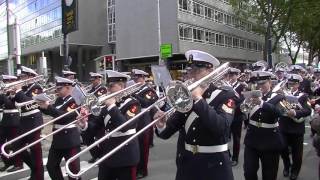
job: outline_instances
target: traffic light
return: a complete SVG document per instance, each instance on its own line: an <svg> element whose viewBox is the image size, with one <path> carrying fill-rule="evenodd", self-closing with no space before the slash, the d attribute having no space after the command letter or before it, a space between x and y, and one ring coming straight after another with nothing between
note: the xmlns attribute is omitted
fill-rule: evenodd
<svg viewBox="0 0 320 180"><path fill-rule="evenodd" d="M105 66L104 59L100 61L99 66L99 67L101 71L104 70L105 70Z"/></svg>

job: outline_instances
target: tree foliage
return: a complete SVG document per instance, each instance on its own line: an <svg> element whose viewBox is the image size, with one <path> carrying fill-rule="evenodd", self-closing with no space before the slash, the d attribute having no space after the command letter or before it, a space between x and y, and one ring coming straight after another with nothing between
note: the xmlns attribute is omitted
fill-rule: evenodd
<svg viewBox="0 0 320 180"><path fill-rule="evenodd" d="M271 29L273 40L272 52L278 51L279 43L285 44L289 53L289 56L292 61L292 65L296 63L297 56L302 45L309 51L309 64L311 64L314 57L320 55L320 23L319 19L320 15L320 5L319 0L231 0L232 7L238 15L248 19L252 18L257 25L255 30L265 35L267 41L267 26L268 22L271 22ZM293 47L298 49L298 51L292 51ZM265 47L265 53L266 51L266 45ZM265 60L266 58L266 52L265 54Z"/></svg>

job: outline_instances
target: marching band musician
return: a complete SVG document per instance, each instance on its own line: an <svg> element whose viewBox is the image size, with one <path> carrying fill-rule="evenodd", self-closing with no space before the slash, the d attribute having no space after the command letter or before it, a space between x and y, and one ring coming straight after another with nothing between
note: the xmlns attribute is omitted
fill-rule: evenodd
<svg viewBox="0 0 320 180"><path fill-rule="evenodd" d="M285 148L281 156L283 160L284 166L283 175L287 178L290 174L290 180L294 180L297 179L301 166L302 162L303 148L304 135L305 131L305 125L304 120L300 121L300 120L296 121L294 120L309 116L311 113L311 109L307 103L308 99L308 95L300 91L300 84L303 80L301 76L297 74L288 74L287 78L288 82L287 84L289 88L291 95L298 97L299 104L295 108L288 111L287 116L281 116L279 122L280 126L280 130L284 139L285 143ZM291 148L292 160L292 164L289 155L289 147Z"/></svg>
<svg viewBox="0 0 320 180"><path fill-rule="evenodd" d="M145 76L146 78L150 75L144 71L137 69L132 69L132 77L135 82L144 84L141 88L140 90L133 94L133 98L134 97L140 102L141 108L147 108L158 100L158 97L154 89L149 86L145 81ZM137 167L137 178L142 178L148 175L148 165L149 151L151 138L153 138L153 134L154 132L153 128L150 128L150 129L146 131L141 135L139 136L138 141L139 139L140 155L140 159L139 163ZM146 126L146 125L150 123L155 112L154 113L154 110L147 113L145 114L138 123L138 127L137 130L139 130Z"/></svg>
<svg viewBox="0 0 320 180"><path fill-rule="evenodd" d="M35 180L44 180L44 172L42 156L42 150L41 143L37 143L37 144L31 147L29 152L25 151L21 153L22 160L28 165L31 170L31 175L30 179ZM38 108L38 105L35 103L21 107L21 116L20 123L19 134L23 134L43 124L43 119L42 114ZM32 83L25 86L19 87L16 89L14 98L15 102L20 103L31 101L33 96L42 93L43 90L39 84L30 82ZM37 140L40 138L41 131L39 130L25 137L18 142L17 143L18 149ZM38 76L38 74L33 70L24 66L21 66L21 74L19 78L22 80L24 80Z"/></svg>
<svg viewBox="0 0 320 180"><path fill-rule="evenodd" d="M71 94L75 101L77 105L81 105L85 97L85 95L82 89L81 90L82 85L77 81L75 77L76 75L76 73L72 71L63 70L62 73L64 78L71 79L69 80L75 81L76 84L75 85L73 89L73 90L72 94Z"/></svg>
<svg viewBox="0 0 320 180"><path fill-rule="evenodd" d="M244 175L246 180L258 180L257 172L259 168L259 160L261 161L262 167L262 179L269 180L276 180L277 176L279 161L280 154L283 147L283 144L278 126L278 118L280 115L280 111L277 110L275 105L279 103L283 98L282 96L271 92L271 86L272 82L271 81L272 73L264 71L253 71L251 81L256 84L262 94L262 97L252 97L251 102L254 105L249 114L249 120L247 130L244 141L245 146L244 153Z"/></svg>
<svg viewBox="0 0 320 180"><path fill-rule="evenodd" d="M3 107L3 114L2 121L0 118L0 146L1 148L2 144L18 136L18 128L20 124L20 115L18 109L16 109L14 102L12 98L9 93L5 94L0 94L0 107ZM23 168L22 160L20 156L21 155L18 155L9 159L1 155L2 160L4 163L4 167L0 168L1 173L2 172L7 170L7 172L13 172L19 170ZM2 79L4 83L8 83L13 82L17 80L17 76L6 75L2 75ZM14 165L15 166L9 169L8 168L12 165Z"/></svg>
<svg viewBox="0 0 320 180"><path fill-rule="evenodd" d="M99 97L107 93L107 89L106 87L102 85L101 81L103 76L101 74L97 73L90 72L90 80L92 84L91 89L86 93L93 94L97 97ZM91 132L87 131L86 131L81 134L84 142L87 146L90 146L95 140L104 135L104 130L103 126L100 130ZM90 150L90 153L92 157L88 162L90 163L94 163L99 157L101 153L101 151L100 147L97 146ZM88 121L94 121L97 117L91 114L88 118Z"/></svg>
<svg viewBox="0 0 320 180"><path fill-rule="evenodd" d="M282 67L278 67L275 69L275 73L277 77L279 83L280 82L282 81L285 80L286 76L285 75L286 69L285 69Z"/></svg>
<svg viewBox="0 0 320 180"><path fill-rule="evenodd" d="M314 85L313 96L318 96L319 98L320 94L320 70L319 68L315 68L314 71Z"/></svg>
<svg viewBox="0 0 320 180"><path fill-rule="evenodd" d="M201 180L205 179L218 180L234 180L233 176L231 164L228 152L229 131L234 111L234 93L232 89L223 87L218 88L211 84L207 90L203 87L198 87L192 91L192 95L194 102L192 111L185 113L175 112L167 121L163 117L156 125L156 132L159 137L163 139L168 139L179 130L179 136L177 146L177 154L176 161L177 167L176 180ZM216 58L209 54L201 51L194 50L186 51L186 57L192 64L192 69L190 74L196 81L207 75L211 72L214 66L218 66L220 63ZM160 118L164 116L164 112L159 111L155 114L154 119Z"/></svg>
<svg viewBox="0 0 320 180"><path fill-rule="evenodd" d="M62 131L58 132L57 134L53 135L52 143L49 152L47 165L47 169L50 177L55 180L62 180L64 179L61 171L60 164L63 157L66 160L78 153L80 150L80 134L77 126L74 124L69 126ZM74 82L68 79L60 77L56 77L56 89L58 97L54 103L55 104L50 105L48 101L38 101L39 105L42 112L55 118L61 116L66 113L74 110L77 106L74 99L71 95L73 88ZM57 121L53 125L53 131L61 128L65 125L74 121L77 116L76 111L64 117ZM80 160L78 159L72 162L71 167L71 172L75 173L79 172L80 168ZM75 179L70 177L69 177L69 179Z"/></svg>
<svg viewBox="0 0 320 180"><path fill-rule="evenodd" d="M300 81L299 91L300 91L307 94L308 95L312 95L311 85L311 81L307 78L307 73L306 69L299 65L292 65L291 68L291 72L295 74L299 74L302 78L303 79L301 83Z"/></svg>
<svg viewBox="0 0 320 180"><path fill-rule="evenodd" d="M71 80L75 80L76 78L75 79L76 73L75 72L66 70L63 70L62 73L64 78L70 79Z"/></svg>
<svg viewBox="0 0 320 180"><path fill-rule="evenodd" d="M239 75L241 72L240 70L235 68L231 68L228 74L229 74L229 82L237 94L235 111L234 118L231 125L231 131L233 142L232 164L232 166L236 166L238 164L238 160L240 149L240 141L241 137L242 123L246 118L245 114L241 112L240 108L240 104L243 102L244 98L242 95L242 93L245 89L247 85L243 82L239 82L238 79Z"/></svg>
<svg viewBox="0 0 320 180"><path fill-rule="evenodd" d="M115 98L111 98L105 101L105 105L96 121L86 121L85 119L81 119L79 125L83 131L92 131L100 128L105 127L106 134L110 132L133 117L140 112L141 108L138 101L131 97L128 96L121 99L118 103ZM108 159L99 164L98 180L136 180L136 167L139 161L139 147L138 140L134 139L133 141L129 142L127 146L124 147L114 154ZM104 155L109 152L124 141L136 133L137 120L135 121L111 136L111 137L104 142L101 143L101 147ZM116 71L106 70L107 73L108 93L113 93L121 90L125 88L126 82L131 77Z"/></svg>

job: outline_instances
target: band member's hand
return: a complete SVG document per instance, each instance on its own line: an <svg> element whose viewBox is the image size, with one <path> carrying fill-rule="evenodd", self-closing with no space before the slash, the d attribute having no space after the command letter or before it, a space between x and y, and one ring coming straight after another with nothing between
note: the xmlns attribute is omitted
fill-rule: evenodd
<svg viewBox="0 0 320 180"><path fill-rule="evenodd" d="M195 88L192 92L192 94L193 100L197 101L197 100L201 99L203 94L205 91L205 89L204 89L199 86Z"/></svg>
<svg viewBox="0 0 320 180"><path fill-rule="evenodd" d="M315 99L311 99L310 102L311 105L314 105L315 103Z"/></svg>
<svg viewBox="0 0 320 180"><path fill-rule="evenodd" d="M37 101L38 104L41 109L47 109L49 105L49 101Z"/></svg>
<svg viewBox="0 0 320 180"><path fill-rule="evenodd" d="M77 122L78 126L82 127L80 128L85 128L86 124L86 123L88 120L88 115L89 113L87 109L83 108L81 108L80 111L80 113L78 117L77 118L78 121Z"/></svg>
<svg viewBox="0 0 320 180"><path fill-rule="evenodd" d="M293 118L293 116L294 118L296 114L295 110L291 109L292 110L289 110L287 114L288 114L288 116Z"/></svg>
<svg viewBox="0 0 320 180"><path fill-rule="evenodd" d="M114 98L111 98L107 99L105 102L104 100L104 104L108 107L111 105L116 103L116 99Z"/></svg>
<svg viewBox="0 0 320 180"><path fill-rule="evenodd" d="M155 119L162 118L158 121L157 121L156 125L158 128L162 128L164 127L166 123L166 119L164 114L166 113L162 111L157 111L154 116L153 119Z"/></svg>

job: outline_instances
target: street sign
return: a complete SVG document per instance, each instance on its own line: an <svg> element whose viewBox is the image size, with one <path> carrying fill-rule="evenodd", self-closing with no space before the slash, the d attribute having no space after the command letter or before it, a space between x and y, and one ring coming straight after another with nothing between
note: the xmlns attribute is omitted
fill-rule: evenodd
<svg viewBox="0 0 320 180"><path fill-rule="evenodd" d="M63 34L67 34L74 31L78 30L78 0L62 0L62 30Z"/></svg>
<svg viewBox="0 0 320 180"><path fill-rule="evenodd" d="M161 60L162 59L166 59L170 57L172 57L172 44L162 44L160 47Z"/></svg>

